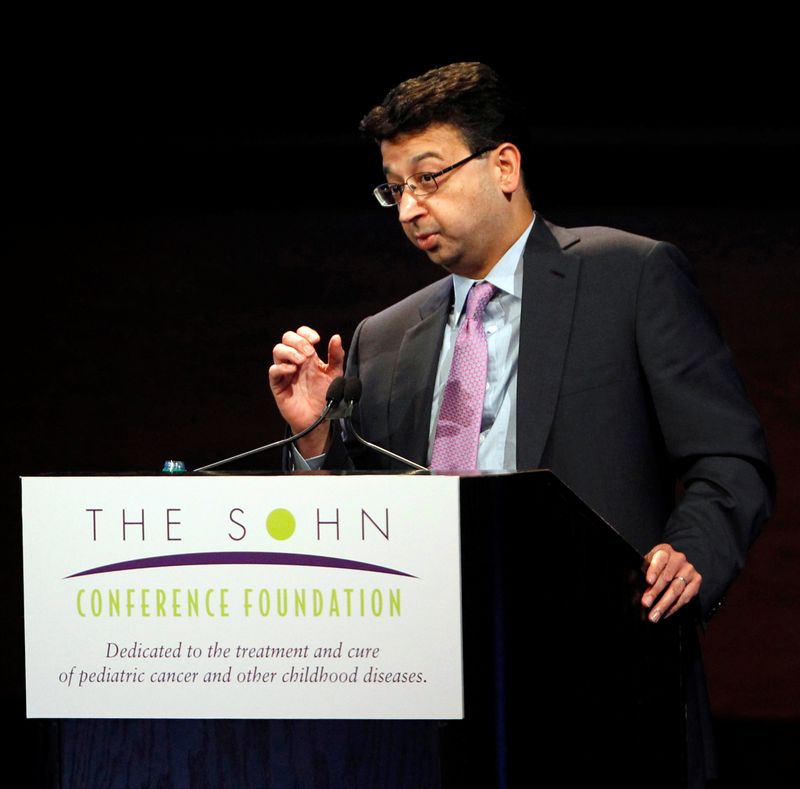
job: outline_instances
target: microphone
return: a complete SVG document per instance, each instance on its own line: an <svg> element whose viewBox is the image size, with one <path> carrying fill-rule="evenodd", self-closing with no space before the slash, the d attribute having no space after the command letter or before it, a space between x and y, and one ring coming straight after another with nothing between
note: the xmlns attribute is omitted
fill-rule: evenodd
<svg viewBox="0 0 800 789"><path fill-rule="evenodd" d="M351 418L354 410L361 397L363 389L362 383L359 378L355 377L345 379L343 394L343 401L346 407L345 418Z"/></svg>
<svg viewBox="0 0 800 789"><path fill-rule="evenodd" d="M366 440L356 430L352 421L352 414L362 395L362 382L356 377L346 378L342 399L345 406L345 412L343 418L346 423L348 430L356 439L361 444L383 455L400 462L418 471L429 472L429 469L425 467Z"/></svg>
<svg viewBox="0 0 800 789"><path fill-rule="evenodd" d="M242 458L271 449L279 448L296 440L306 435L312 431L324 421L335 417L331 415L332 410L343 400L346 382L344 377L338 375L330 384L326 393L326 404L321 414L313 423L303 430L289 437L236 455L192 470L198 472L210 470Z"/></svg>

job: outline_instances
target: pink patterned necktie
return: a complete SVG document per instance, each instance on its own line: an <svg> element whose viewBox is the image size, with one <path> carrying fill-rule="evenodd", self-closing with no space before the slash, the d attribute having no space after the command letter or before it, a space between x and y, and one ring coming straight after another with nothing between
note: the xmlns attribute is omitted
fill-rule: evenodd
<svg viewBox="0 0 800 789"><path fill-rule="evenodd" d="M497 289L488 282L482 282L470 288L467 298L465 316L457 336L452 361L439 412L431 460L431 470L455 472L476 469L479 439L486 385L488 357L487 341L482 322L482 313Z"/></svg>

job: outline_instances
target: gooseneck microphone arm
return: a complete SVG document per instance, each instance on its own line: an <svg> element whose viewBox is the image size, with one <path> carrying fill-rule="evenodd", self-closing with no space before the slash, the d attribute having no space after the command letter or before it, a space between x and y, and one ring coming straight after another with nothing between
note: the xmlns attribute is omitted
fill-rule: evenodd
<svg viewBox="0 0 800 789"><path fill-rule="evenodd" d="M323 422L334 408L342 401L345 390L345 380L341 375L331 382L326 394L326 404L321 414L313 423L303 430L289 437L236 455L195 469L195 472L207 471L251 455L264 451L281 447L307 435Z"/></svg>
<svg viewBox="0 0 800 789"><path fill-rule="evenodd" d="M354 436L359 443L381 454L419 471L429 472L429 469L411 460L398 455L363 438L356 430L352 422L352 412L359 401L362 393L362 384L359 378L347 378L344 385L344 391L342 399L346 406L344 418L350 433Z"/></svg>

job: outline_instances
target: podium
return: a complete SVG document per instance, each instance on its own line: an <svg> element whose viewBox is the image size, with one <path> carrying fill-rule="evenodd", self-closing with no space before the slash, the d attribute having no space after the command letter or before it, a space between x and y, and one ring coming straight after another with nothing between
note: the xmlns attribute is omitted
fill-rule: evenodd
<svg viewBox="0 0 800 789"><path fill-rule="evenodd" d="M697 653L696 634L687 612L654 625L648 622L639 602L645 587L642 556L549 471L538 471L461 480L461 525L465 692L465 720L442 735L445 743L443 766L447 786L467 785L479 769L479 785L502 786L548 785L545 776L555 775L564 786L608 777L618 786L680 787L686 784L686 678ZM457 752L479 753L479 742L494 744L484 760L459 760Z"/></svg>
<svg viewBox="0 0 800 789"><path fill-rule="evenodd" d="M641 555L548 470L507 474L478 474L459 478L464 701L464 720L366 720L60 719L41 740L42 762L52 767L54 785L65 787L123 786L360 787L507 787L547 785L555 774L559 785L578 785L585 780L610 777L617 786L681 787L686 783L687 677L698 650L693 625L686 612L654 625L647 621L639 604L644 586ZM366 488L379 482L381 475L348 475ZM317 476L330 480L330 473L308 473L310 486ZM446 663L456 668L462 656L451 654ZM222 473L202 476L210 485Z"/></svg>

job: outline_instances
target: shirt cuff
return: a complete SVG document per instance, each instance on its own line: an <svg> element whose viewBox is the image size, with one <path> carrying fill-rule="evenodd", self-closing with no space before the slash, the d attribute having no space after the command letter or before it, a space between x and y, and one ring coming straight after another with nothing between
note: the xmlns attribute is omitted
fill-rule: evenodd
<svg viewBox="0 0 800 789"><path fill-rule="evenodd" d="M325 456L324 454L305 459L298 451L293 443L290 445L291 453L291 458L293 470L319 470L322 466Z"/></svg>

